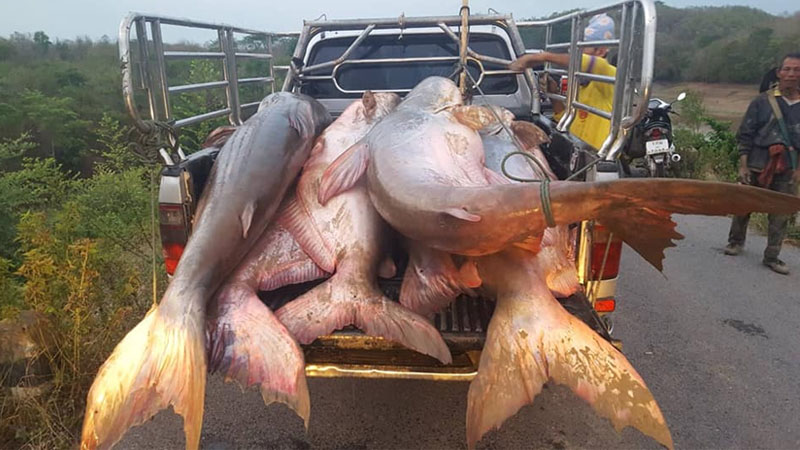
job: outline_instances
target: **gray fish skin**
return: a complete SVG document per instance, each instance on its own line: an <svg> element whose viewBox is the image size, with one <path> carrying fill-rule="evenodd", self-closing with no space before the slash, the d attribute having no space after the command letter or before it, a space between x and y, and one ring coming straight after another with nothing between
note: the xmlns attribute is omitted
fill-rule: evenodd
<svg viewBox="0 0 800 450"><path fill-rule="evenodd" d="M119 440L129 427L143 422L170 404L183 417L187 448L198 448L203 414L203 402L206 374L205 315L206 305L225 278L236 266L265 229L286 191L307 158L314 139L331 120L323 105L309 97L287 93L277 93L266 97L257 113L235 131L222 148L199 206L199 218L171 282L160 304L152 308L138 325L126 335L100 370L89 393L81 443L83 448L109 447Z"/></svg>

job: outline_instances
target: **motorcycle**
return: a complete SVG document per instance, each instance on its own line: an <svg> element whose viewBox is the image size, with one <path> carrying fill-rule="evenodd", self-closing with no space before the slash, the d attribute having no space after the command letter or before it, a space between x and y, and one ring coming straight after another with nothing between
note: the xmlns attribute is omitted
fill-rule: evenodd
<svg viewBox="0 0 800 450"><path fill-rule="evenodd" d="M634 159L644 158L645 169L651 177L665 177L671 165L679 163L681 159L680 154L676 153L673 140L670 114L678 114L671 109L673 104L686 98L685 92L681 92L673 102L668 103L658 98L651 98L648 104L648 110L644 118L635 126L627 147L623 152L623 169L630 175L635 171L629 166Z"/></svg>

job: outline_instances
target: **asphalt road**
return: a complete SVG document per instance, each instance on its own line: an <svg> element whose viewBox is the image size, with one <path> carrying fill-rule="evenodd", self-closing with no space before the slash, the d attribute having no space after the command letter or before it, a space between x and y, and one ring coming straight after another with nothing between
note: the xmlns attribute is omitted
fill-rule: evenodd
<svg viewBox="0 0 800 450"><path fill-rule="evenodd" d="M668 251L663 276L628 249L623 258L614 333L624 344L624 352L649 385L670 425L676 448L800 448L800 249L785 247L782 257L794 270L791 276L776 275L760 264L765 238L751 234L745 253L735 258L721 254L730 221L723 218L678 217L679 229L687 238ZM465 419L467 383L442 383L411 381L332 379L309 379L313 412L307 433L299 419L283 405L264 406L257 391L245 392L212 376L208 384L202 446L208 449L259 448L282 449L465 448ZM593 411L562 386L548 386L533 402L481 441L478 448L660 448L656 442L629 428L618 435L609 422L596 416ZM170 410L159 413L153 420L128 432L118 449L179 448L183 446L182 420Z"/></svg>

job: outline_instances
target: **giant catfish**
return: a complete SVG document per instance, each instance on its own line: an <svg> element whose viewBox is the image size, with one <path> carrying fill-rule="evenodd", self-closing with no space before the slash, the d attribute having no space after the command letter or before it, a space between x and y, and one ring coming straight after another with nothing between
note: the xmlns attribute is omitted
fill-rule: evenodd
<svg viewBox="0 0 800 450"><path fill-rule="evenodd" d="M449 181L454 170L474 174L480 172L484 156L477 133L459 121L449 110L463 104L457 86L446 78L430 77L418 84L395 110L332 164L324 176L320 188L320 199L323 203L340 192L347 190L366 172L370 197L381 216L394 228L406 236L436 249L463 255L484 255L500 251L533 235L540 235L547 226L545 206L550 205L552 224L567 224L589 219L599 219L653 265L661 271L664 249L680 238L670 217L672 213L713 215L742 214L750 212L789 213L800 210L800 198L755 187L726 183L671 179L629 179L601 182L554 181L548 184L529 183L483 186L459 186Z"/></svg>
<svg viewBox="0 0 800 450"><path fill-rule="evenodd" d="M361 138L397 105L397 95L381 93L374 94L367 92L362 100L353 102L331 126L319 138L298 182L296 202L288 208L289 213L281 216L280 222L292 233L309 256L323 269L329 272L335 272L331 278L300 297L288 303L275 313L300 343L308 343L321 336L348 325L354 325L369 335L382 337L402 344L409 348L434 357L445 363L451 362L450 352L436 329L422 317L385 297L377 285L378 270L387 252L388 228L372 206L363 182L324 205L318 202L320 179L330 163Z"/></svg>
<svg viewBox="0 0 800 450"><path fill-rule="evenodd" d="M286 191L307 158L314 139L331 120L323 105L309 97L290 93L275 93L263 100L257 113L235 131L222 148L198 209L202 211L173 277L160 303L152 307L141 322L126 335L100 369L88 395L81 445L86 448L109 447L119 440L129 427L142 423L158 411L171 405L183 417L187 448L198 448L201 431L206 374L205 315L207 303L228 274L233 270L265 229Z"/></svg>
<svg viewBox="0 0 800 450"><path fill-rule="evenodd" d="M305 375L304 356L302 350L290 333L258 296L258 291L267 291L291 284L301 283L330 276L312 261L289 232L274 221L236 270L220 289L208 307L208 358L209 372L221 372L227 380L236 380L243 388L258 384L265 404L277 401L287 404L308 424L310 409L310 401Z"/></svg>

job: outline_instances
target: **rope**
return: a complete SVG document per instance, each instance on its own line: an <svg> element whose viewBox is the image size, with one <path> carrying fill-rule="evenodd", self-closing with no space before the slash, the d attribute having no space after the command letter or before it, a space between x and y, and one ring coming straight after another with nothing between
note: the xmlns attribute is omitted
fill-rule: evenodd
<svg viewBox="0 0 800 450"><path fill-rule="evenodd" d="M155 201L156 196L154 187L155 185L155 171L151 171L150 181L151 201L151 241L152 255L151 259L152 273L152 296L153 306L157 305L157 283L156 260L156 250L157 246L156 239L156 224Z"/></svg>
<svg viewBox="0 0 800 450"><path fill-rule="evenodd" d="M159 160L159 151L163 148L167 148L177 152L178 144L178 134L174 127L169 122L153 121L145 121L147 128L146 130L132 129L129 135L129 141L133 142L133 150L143 161L152 162Z"/></svg>
<svg viewBox="0 0 800 450"><path fill-rule="evenodd" d="M507 171L506 164L507 160L513 156L520 155L539 164L539 161L532 155L526 152L516 151L518 152L511 152L504 157L501 163L501 169L504 176L515 181L522 182L536 182L540 183L540 198L542 205L542 211L548 227L555 227L556 223L552 211L552 206L549 187L550 185L550 179L546 177L539 179L522 178L512 175Z"/></svg>
<svg viewBox="0 0 800 450"><path fill-rule="evenodd" d="M540 197L542 205L542 211L548 227L552 227L556 226L552 211L549 186L550 182L542 162L526 151L515 135L506 125L493 108L489 107L494 117L511 139L518 151L507 154L503 159L501 163L501 170L504 176L515 181L526 182L540 182ZM514 155L523 155L530 164L531 160L536 166L534 170L538 169L541 179L527 179L514 176L509 173L506 167L507 160ZM483 99L486 95L466 68L462 66L462 70L470 80L473 85L478 91Z"/></svg>

